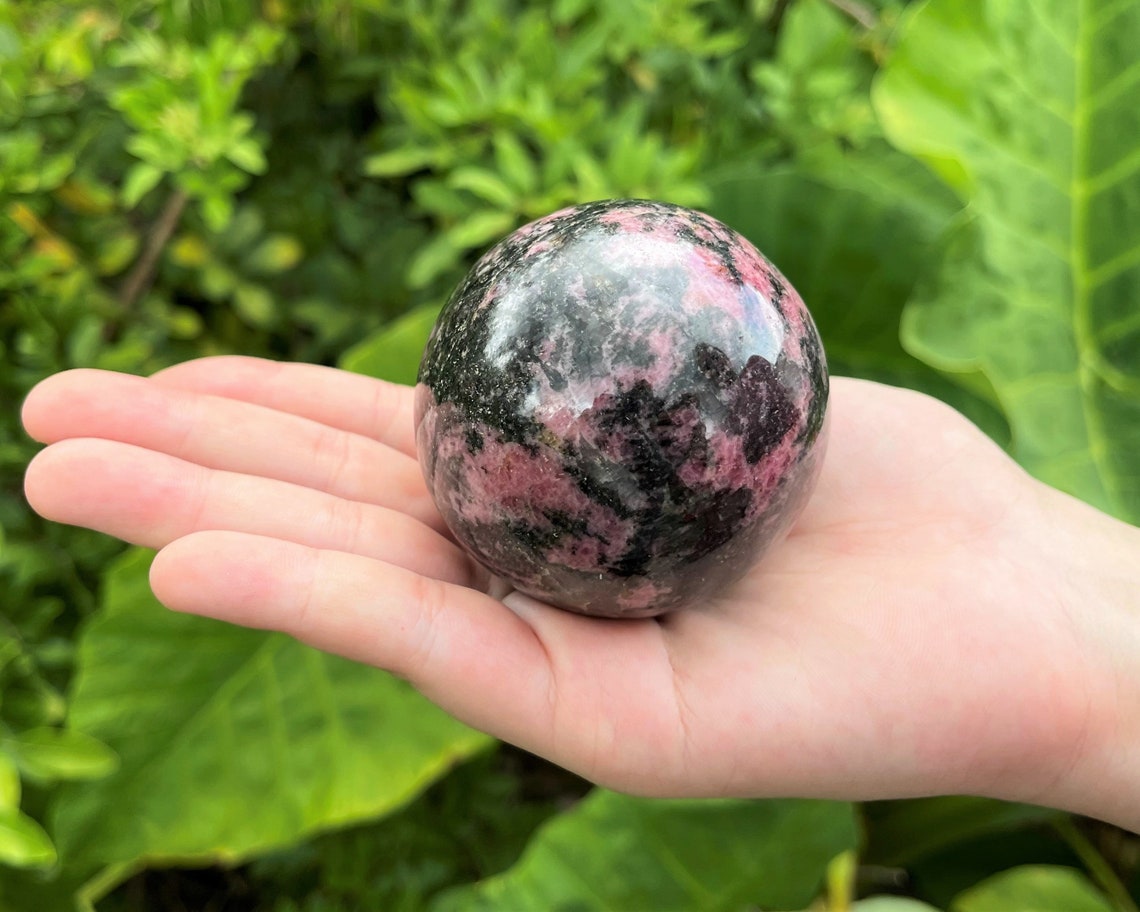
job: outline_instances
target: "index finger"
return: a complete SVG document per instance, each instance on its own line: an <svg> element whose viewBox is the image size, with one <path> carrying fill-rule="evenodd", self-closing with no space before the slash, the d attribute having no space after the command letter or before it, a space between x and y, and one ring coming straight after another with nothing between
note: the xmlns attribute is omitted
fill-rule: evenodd
<svg viewBox="0 0 1140 912"><path fill-rule="evenodd" d="M151 379L156 382L186 390L241 400L299 416L352 433L369 437L412 457L416 457L415 431L413 425L414 401L413 388L321 365L275 361L247 356L223 355L192 360L157 372Z"/></svg>

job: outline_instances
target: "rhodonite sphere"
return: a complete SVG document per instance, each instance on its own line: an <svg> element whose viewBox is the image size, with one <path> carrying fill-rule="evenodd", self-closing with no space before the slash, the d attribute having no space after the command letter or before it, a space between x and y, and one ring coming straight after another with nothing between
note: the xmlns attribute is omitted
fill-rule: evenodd
<svg viewBox="0 0 1140 912"><path fill-rule="evenodd" d="M822 458L828 377L821 341L804 303L786 279L742 236L708 215L673 205L635 199L586 204L554 213L516 231L481 257L445 305L427 343L418 378L415 414L418 452L429 490L454 537L484 566L526 594L585 615L643 618L701 604L735 582L784 534L809 497Z"/></svg>

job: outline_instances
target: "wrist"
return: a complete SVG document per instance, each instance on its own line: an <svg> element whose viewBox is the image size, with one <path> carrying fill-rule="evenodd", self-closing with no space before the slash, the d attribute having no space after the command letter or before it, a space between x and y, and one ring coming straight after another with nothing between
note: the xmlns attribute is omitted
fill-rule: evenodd
<svg viewBox="0 0 1140 912"><path fill-rule="evenodd" d="M1067 755L1057 758L1055 783L1038 799L1041 803L1097 818L1140 832L1140 528L1123 523L1069 496L1041 485L1038 490L1041 505L1039 543L1044 567L1054 591L1055 604L1072 630L1083 680L1074 680L1073 686L1088 696L1087 717Z"/></svg>

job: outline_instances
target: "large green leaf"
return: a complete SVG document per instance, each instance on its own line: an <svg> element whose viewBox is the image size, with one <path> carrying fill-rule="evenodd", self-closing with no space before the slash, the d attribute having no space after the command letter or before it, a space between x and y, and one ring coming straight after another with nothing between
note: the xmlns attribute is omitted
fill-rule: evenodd
<svg viewBox="0 0 1140 912"><path fill-rule="evenodd" d="M875 91L876 107L890 138L898 147L924 159L969 205L970 215L938 281L914 305L903 327L909 350L945 370L984 370L1010 419L1017 458L1039 477L1121 517L1140 521L1140 75L1135 53L1140 44L1140 5L1127 0L930 0L915 7Z"/></svg>
<svg viewBox="0 0 1140 912"><path fill-rule="evenodd" d="M440 309L437 305L426 305L413 310L358 343L342 355L339 366L343 369L396 383L414 384L427 340Z"/></svg>
<svg viewBox="0 0 1140 912"><path fill-rule="evenodd" d="M1036 865L1016 868L990 878L959 896L952 905L952 912L1114 912L1113 906L1081 873L1069 868Z"/></svg>
<svg viewBox="0 0 1140 912"><path fill-rule="evenodd" d="M471 910L520 910L658 912L737 910L744 907L801 908L817 894L830 858L855 846L858 837L851 805L819 801L663 801L633 798L598 789L569 811L553 819L538 832L517 864L500 876L443 895L432 912L467 912Z"/></svg>
<svg viewBox="0 0 1140 912"><path fill-rule="evenodd" d="M320 653L289 638L168 612L155 602L147 584L148 553L134 551L107 573L103 609L82 635L69 725L98 737L118 752L122 766L114 776L64 792L53 823L62 858L72 869L152 859L236 859L334 827L383 814L403 804L458 761L487 746L489 739L460 725L400 681L381 671Z"/></svg>
<svg viewBox="0 0 1140 912"><path fill-rule="evenodd" d="M939 260L938 244L961 204L915 161L880 144L867 154L814 165L811 174L789 168L765 172L753 168L723 173L712 180L713 213L749 238L780 268L804 298L820 330L831 371L919 389L950 402L1004 444L1009 431L999 411L983 396L975 395L902 349L898 328L905 305L925 271L935 269Z"/></svg>

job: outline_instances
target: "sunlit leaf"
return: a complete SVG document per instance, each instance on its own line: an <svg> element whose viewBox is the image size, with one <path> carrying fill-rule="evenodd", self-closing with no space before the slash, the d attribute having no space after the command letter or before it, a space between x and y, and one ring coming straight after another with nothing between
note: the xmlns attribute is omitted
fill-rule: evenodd
<svg viewBox="0 0 1140 912"><path fill-rule="evenodd" d="M56 860L56 852L47 834L33 819L16 809L0 807L0 864L6 864L18 867L42 867L52 865Z"/></svg>
<svg viewBox="0 0 1140 912"><path fill-rule="evenodd" d="M446 233L451 243L461 249L486 246L499 239L513 228L516 220L512 213L492 210L482 210L474 213Z"/></svg>
<svg viewBox="0 0 1140 912"><path fill-rule="evenodd" d="M449 174L448 182L453 188L470 192L486 202L508 209L513 209L517 201L517 192L492 171L474 166L469 166L456 169Z"/></svg>
<svg viewBox="0 0 1140 912"><path fill-rule="evenodd" d="M1073 869L1047 866L1023 866L994 876L960 895L951 906L951 912L1117 912L1114 906L1091 883L1084 875Z"/></svg>
<svg viewBox="0 0 1140 912"><path fill-rule="evenodd" d="M1015 455L1038 477L1120 517L1140 522L1140 239L1140 80L1135 79L1135 49L1140 46L1140 5L1130 2L1054 0L931 0L916 7L875 90L876 107L893 143L925 160L969 203L970 222L962 228L941 275L912 306L903 328L907 347L924 360L945 370L984 370L1011 421Z"/></svg>
<svg viewBox="0 0 1140 912"><path fill-rule="evenodd" d="M264 274L272 274L284 272L296 266L303 256L304 250L295 238L285 235L272 235L260 243L248 256L246 264L250 270Z"/></svg>
<svg viewBox="0 0 1140 912"><path fill-rule="evenodd" d="M437 305L429 305L410 312L351 348L342 357L339 366L343 369L392 382L410 385L415 383L426 342L440 310Z"/></svg>
<svg viewBox="0 0 1140 912"><path fill-rule="evenodd" d="M133 208L152 190L156 187L163 177L165 172L154 164L144 161L134 164L127 174L121 192L123 204L128 208Z"/></svg>
<svg viewBox="0 0 1140 912"><path fill-rule="evenodd" d="M814 801L666 801L632 798L598 789L574 808L551 820L535 835L519 862L504 874L444 895L432 912L471 912L475 910L572 909L578 912L621 910L627 912L739 910L743 908L791 909L805 906L818 892L828 861L841 851L855 847L857 837L851 805Z"/></svg>
<svg viewBox="0 0 1140 912"><path fill-rule="evenodd" d="M46 727L42 727L23 732L3 742L4 749L8 751L26 777L42 782L51 782L57 780L76 780L97 779L113 773L119 763L116 754L100 741L79 731Z"/></svg>
<svg viewBox="0 0 1140 912"><path fill-rule="evenodd" d="M367 157L363 163L363 170L366 175L374 177L394 177L408 174L435 164L440 157L439 151L435 147L406 146Z"/></svg>
<svg viewBox="0 0 1140 912"><path fill-rule="evenodd" d="M455 722L400 681L383 672L310 649L289 638L166 611L152 598L147 581L149 554L129 552L108 574L103 606L80 640L77 677L69 719L72 727L98 737L118 752L122 765L114 776L64 791L53 820L63 858L75 869L142 859L237 859L272 847L288 845L314 833L383 814L404 804L454 763L485 747L489 739Z"/></svg>

